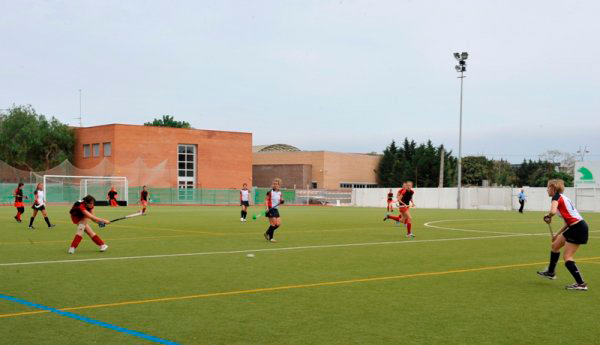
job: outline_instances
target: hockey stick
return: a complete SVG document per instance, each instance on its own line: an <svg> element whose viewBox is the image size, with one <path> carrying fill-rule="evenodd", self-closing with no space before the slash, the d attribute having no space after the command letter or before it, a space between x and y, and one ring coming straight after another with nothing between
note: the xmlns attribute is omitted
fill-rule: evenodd
<svg viewBox="0 0 600 345"><path fill-rule="evenodd" d="M254 220L258 219L259 218L264 215L265 216L267 216L267 212L268 213L273 209L274 209L281 204L284 200L281 201L281 202L273 206L266 211L262 212L258 214L254 214L252 218Z"/></svg>
<svg viewBox="0 0 600 345"><path fill-rule="evenodd" d="M141 211L135 213L122 217L111 220L109 221L112 223L123 220L135 217L140 216L143 214ZM98 226L102 228L106 226L106 224L102 222L98 223Z"/></svg>
<svg viewBox="0 0 600 345"><path fill-rule="evenodd" d="M551 235L551 238L554 238L554 235L553 230L551 224L547 224L548 226L549 231Z"/></svg>

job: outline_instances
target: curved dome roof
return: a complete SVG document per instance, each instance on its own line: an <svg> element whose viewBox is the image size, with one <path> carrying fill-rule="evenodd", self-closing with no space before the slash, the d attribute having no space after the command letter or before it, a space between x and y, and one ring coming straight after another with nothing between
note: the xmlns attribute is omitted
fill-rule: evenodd
<svg viewBox="0 0 600 345"><path fill-rule="evenodd" d="M265 145L255 146L253 151L256 152L293 152L302 151L296 147L290 145L284 144L273 144L271 145Z"/></svg>

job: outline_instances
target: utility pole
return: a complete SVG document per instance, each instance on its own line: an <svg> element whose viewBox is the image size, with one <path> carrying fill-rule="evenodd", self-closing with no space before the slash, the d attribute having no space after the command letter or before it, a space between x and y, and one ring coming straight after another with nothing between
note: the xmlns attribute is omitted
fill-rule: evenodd
<svg viewBox="0 0 600 345"><path fill-rule="evenodd" d="M441 188L443 188L444 184L444 172L445 154L445 150L443 146L442 146L440 154L440 166L439 179L439 183L438 187Z"/></svg>

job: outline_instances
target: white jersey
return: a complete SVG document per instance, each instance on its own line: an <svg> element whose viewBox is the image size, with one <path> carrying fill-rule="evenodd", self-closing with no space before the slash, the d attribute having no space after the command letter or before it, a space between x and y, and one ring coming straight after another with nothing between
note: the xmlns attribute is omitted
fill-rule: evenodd
<svg viewBox="0 0 600 345"><path fill-rule="evenodd" d="M35 196L34 203L37 206L45 206L45 198L44 191L42 190L36 190L34 193Z"/></svg>
<svg viewBox="0 0 600 345"><path fill-rule="evenodd" d="M269 208L277 208L280 204L282 200L282 192L280 191L270 190L272 191L268 192L267 199Z"/></svg>
<svg viewBox="0 0 600 345"><path fill-rule="evenodd" d="M245 189L247 190L242 189L241 191L240 189L240 195L241 201L249 201L249 190Z"/></svg>

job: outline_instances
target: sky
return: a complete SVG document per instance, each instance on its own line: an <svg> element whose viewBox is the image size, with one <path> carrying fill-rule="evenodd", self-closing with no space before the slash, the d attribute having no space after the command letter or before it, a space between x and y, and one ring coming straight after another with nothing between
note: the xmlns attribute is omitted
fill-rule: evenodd
<svg viewBox="0 0 600 345"><path fill-rule="evenodd" d="M188 122L195 128L252 132L255 145L286 143L303 149L351 152L381 152L392 140L401 141L406 137L421 143L428 140L458 153L460 82L452 53L468 51L463 110L463 155L483 154L493 158L519 162L553 149L573 153L583 146L590 152L586 158L600 160L600 46L598 42L600 1L460 1L454 0L338 1L223 1L0 1L0 109L29 103L40 113L77 126L81 88L83 126L111 123L142 124L166 113Z"/></svg>

